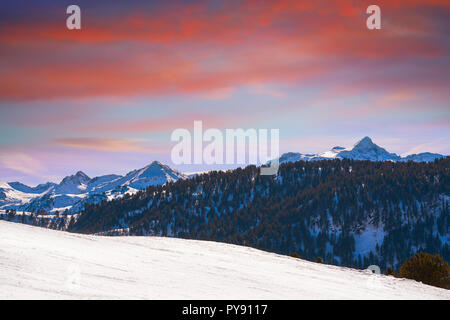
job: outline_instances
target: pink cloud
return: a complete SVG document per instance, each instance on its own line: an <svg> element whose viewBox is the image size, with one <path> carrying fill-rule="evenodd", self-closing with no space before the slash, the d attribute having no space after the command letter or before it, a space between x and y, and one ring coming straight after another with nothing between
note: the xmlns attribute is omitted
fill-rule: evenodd
<svg viewBox="0 0 450 320"><path fill-rule="evenodd" d="M365 9L370 1L289 1L265 2L248 0L238 3L226 2L220 10L215 10L206 2L191 4L175 2L155 12L142 10L117 12L113 24L110 17L99 16L89 27L77 32L70 32L58 26L60 21L34 21L29 25L23 22L10 24L0 31L0 43L8 63L2 70L3 76L0 80L0 99L22 100L91 97L116 97L177 94L198 94L208 98L227 98L237 87L278 82L295 84L301 81L306 83L332 76L333 72L351 67L352 62L415 59L432 59L448 56L448 48L436 39L444 34L432 13L422 8L437 10L449 6L448 1L379 1L385 13L383 17L384 28L378 32L369 32L365 27ZM350 81L343 81L344 90L355 88ZM443 71L434 65L432 72L439 74ZM368 81L367 87L378 86L372 81ZM404 74L396 83L408 80ZM386 88L390 84L383 80L380 85Z"/></svg>
<svg viewBox="0 0 450 320"><path fill-rule="evenodd" d="M55 139L56 144L62 146L71 148L84 149L92 149L100 151L117 152L142 152L147 153L151 152L156 153L168 150L160 150L152 149L142 144L146 141L143 139L125 139L103 138L61 138L59 139Z"/></svg>

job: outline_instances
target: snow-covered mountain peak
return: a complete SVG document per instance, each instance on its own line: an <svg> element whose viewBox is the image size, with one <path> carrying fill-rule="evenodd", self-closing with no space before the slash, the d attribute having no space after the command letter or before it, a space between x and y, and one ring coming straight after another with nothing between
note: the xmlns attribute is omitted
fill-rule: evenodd
<svg viewBox="0 0 450 320"><path fill-rule="evenodd" d="M91 179L91 178L87 176L84 172L80 171L79 170L76 174L65 177L61 182L61 184L68 181L73 181L73 182L77 181L82 183L86 183L90 181Z"/></svg>
<svg viewBox="0 0 450 320"><path fill-rule="evenodd" d="M370 137L367 136L363 138L353 145L355 146L353 147L358 147L356 146L363 147L370 147L375 145Z"/></svg>
<svg viewBox="0 0 450 320"><path fill-rule="evenodd" d="M127 185L133 188L138 189L142 189L152 185L159 185L164 184L167 182L173 182L179 179L184 179L188 177L185 175L157 161L153 161L152 163L141 169L132 171L126 175L127 181L122 185Z"/></svg>
<svg viewBox="0 0 450 320"><path fill-rule="evenodd" d="M357 160L384 161L396 161L401 160L399 156L393 153L390 153L383 148L375 144L372 139L367 136L357 142L351 149L346 149L338 153L338 158L347 158Z"/></svg>
<svg viewBox="0 0 450 320"><path fill-rule="evenodd" d="M374 143L371 138L366 136L353 145L353 147L344 149L349 151L353 150L361 151L363 152L372 150L374 151L378 151L385 150Z"/></svg>
<svg viewBox="0 0 450 320"><path fill-rule="evenodd" d="M158 161L154 161L149 165L147 166L160 166L161 167L165 165Z"/></svg>
<svg viewBox="0 0 450 320"><path fill-rule="evenodd" d="M183 174L173 169L166 165L165 165L158 161L154 161L149 165L148 165L140 170L140 176L143 176L164 175L168 174L175 177L181 177L184 175Z"/></svg>
<svg viewBox="0 0 450 320"><path fill-rule="evenodd" d="M56 193L59 194L77 194L82 192L86 189L86 185L88 184L91 179L91 178L81 171L79 171L74 175L68 176L64 178L61 182L56 188Z"/></svg>
<svg viewBox="0 0 450 320"><path fill-rule="evenodd" d="M150 174L158 174L162 171L166 169L173 170L168 167L157 161L153 161L152 163L146 166L139 171L141 171L141 175L143 174L147 175Z"/></svg>
<svg viewBox="0 0 450 320"><path fill-rule="evenodd" d="M87 175L80 171L74 175L68 176L63 179L60 184L60 185L71 182L80 184L87 183L91 180Z"/></svg>
<svg viewBox="0 0 450 320"><path fill-rule="evenodd" d="M425 153L413 154L409 155L402 158L403 161L425 162L431 162L437 159L441 159L446 157L440 154L433 153L427 152L423 152Z"/></svg>
<svg viewBox="0 0 450 320"><path fill-rule="evenodd" d="M0 188L6 188L10 186L6 183L1 181L0 181Z"/></svg>
<svg viewBox="0 0 450 320"><path fill-rule="evenodd" d="M8 185L14 189L21 192L25 193L36 194L40 194L48 192L53 189L56 185L57 184L49 182L42 184L40 184L35 187L31 187L24 184L20 182L8 182Z"/></svg>
<svg viewBox="0 0 450 320"><path fill-rule="evenodd" d="M85 172L79 171L75 174L75 177L78 177L80 179L84 179L85 181L89 181L91 178L84 173Z"/></svg>

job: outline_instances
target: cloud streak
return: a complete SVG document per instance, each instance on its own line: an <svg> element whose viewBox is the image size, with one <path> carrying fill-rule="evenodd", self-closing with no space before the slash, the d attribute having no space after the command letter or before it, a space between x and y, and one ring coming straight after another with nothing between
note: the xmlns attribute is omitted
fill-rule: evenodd
<svg viewBox="0 0 450 320"><path fill-rule="evenodd" d="M25 153L17 152L9 152L7 153L0 153L0 165L5 168L10 169L29 175L35 176L39 176L42 170L44 170L44 165L39 161L35 158Z"/></svg>
<svg viewBox="0 0 450 320"><path fill-rule="evenodd" d="M146 153L160 151L162 150L155 150L145 146L142 144L146 141L143 139L125 139L103 138L61 138L59 139L55 139L56 144L62 146L71 148L84 149L91 149L100 151L117 152L142 152Z"/></svg>

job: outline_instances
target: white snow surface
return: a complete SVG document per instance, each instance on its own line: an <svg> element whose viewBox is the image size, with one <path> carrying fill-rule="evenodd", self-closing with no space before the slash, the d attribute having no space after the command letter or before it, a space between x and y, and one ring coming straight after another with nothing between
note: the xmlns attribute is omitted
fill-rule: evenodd
<svg viewBox="0 0 450 320"><path fill-rule="evenodd" d="M314 263L245 247L212 242L156 237L107 237L83 235L0 221L0 299L445 299L450 300L450 291L429 286L410 280L371 274L366 271Z"/></svg>

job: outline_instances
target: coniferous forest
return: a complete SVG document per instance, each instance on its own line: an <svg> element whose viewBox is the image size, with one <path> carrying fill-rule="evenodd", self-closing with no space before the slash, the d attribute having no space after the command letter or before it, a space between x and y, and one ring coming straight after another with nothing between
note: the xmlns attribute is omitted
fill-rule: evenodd
<svg viewBox="0 0 450 320"><path fill-rule="evenodd" d="M400 162L378 162L347 160L333 160L287 163L281 165L277 176L261 176L257 167L253 166L226 172L213 172L162 186L148 188L133 195L126 195L122 199L96 204L88 204L78 218L60 223L67 231L108 235L168 236L190 239L210 240L242 245L282 254L296 253L302 258L314 261L320 256L324 263L360 268L375 264L386 270L389 266L397 271L405 259L417 252L439 253L445 260L450 261L449 238L450 216L449 212L450 192L450 157L430 163Z"/></svg>

